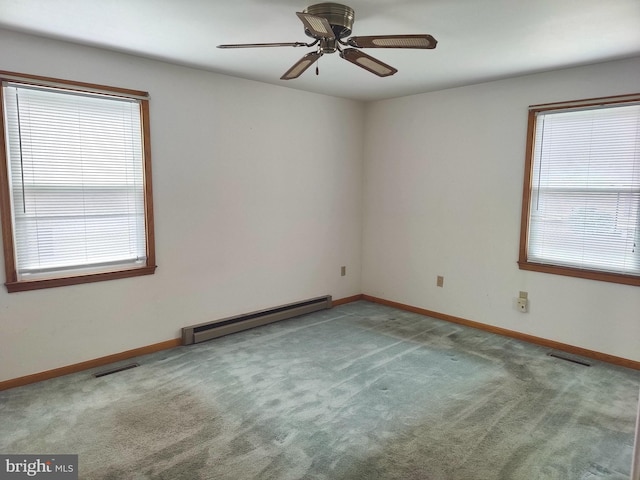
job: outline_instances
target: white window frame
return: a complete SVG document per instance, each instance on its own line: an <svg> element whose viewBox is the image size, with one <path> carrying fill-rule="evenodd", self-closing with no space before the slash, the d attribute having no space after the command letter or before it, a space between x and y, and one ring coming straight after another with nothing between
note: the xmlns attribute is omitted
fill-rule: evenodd
<svg viewBox="0 0 640 480"><path fill-rule="evenodd" d="M0 142L0 218L2 226L2 236L6 283L8 293L116 279L153 274L156 268L151 175L151 161L148 94L146 92L30 75L0 71ZM74 95L91 95L122 102L123 99L139 106L140 124L141 153L142 185L144 224L138 227L144 241L145 256L136 262L115 262L112 266L107 262L100 265L69 269L70 265L49 269L44 274L26 275L18 273L17 258L17 245L11 188L9 148L6 135L8 126L4 100L5 86L9 84L34 88L41 88L58 93Z"/></svg>

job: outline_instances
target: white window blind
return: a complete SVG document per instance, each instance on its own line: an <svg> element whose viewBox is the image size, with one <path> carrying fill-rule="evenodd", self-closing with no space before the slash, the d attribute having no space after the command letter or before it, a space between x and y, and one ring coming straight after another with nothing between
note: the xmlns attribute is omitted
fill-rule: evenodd
<svg viewBox="0 0 640 480"><path fill-rule="evenodd" d="M142 266L146 259L143 158L140 107L138 100L10 83L4 83L4 94L8 161L14 232L14 242L18 280L41 278L75 272L90 273Z"/></svg>
<svg viewBox="0 0 640 480"><path fill-rule="evenodd" d="M537 113L535 142L533 156L527 261L531 262L622 274L640 275L640 104L626 104L575 110L545 111Z"/></svg>

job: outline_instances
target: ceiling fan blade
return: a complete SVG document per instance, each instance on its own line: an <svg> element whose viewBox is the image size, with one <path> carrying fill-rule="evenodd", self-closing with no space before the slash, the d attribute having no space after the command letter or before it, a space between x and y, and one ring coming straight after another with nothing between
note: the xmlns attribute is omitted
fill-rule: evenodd
<svg viewBox="0 0 640 480"><path fill-rule="evenodd" d="M289 69L281 78L283 80L287 80L294 79L298 77L309 67L319 59L322 55L322 53L316 52L308 53L304 56Z"/></svg>
<svg viewBox="0 0 640 480"><path fill-rule="evenodd" d="M248 48L271 47L291 47L312 46L312 44L308 44L300 42L290 42L288 43L264 43L242 44L228 44L218 45L217 48L227 49L236 48Z"/></svg>
<svg viewBox="0 0 640 480"><path fill-rule="evenodd" d="M321 38L334 39L335 35L331 26L326 18L317 16L302 12L296 12L296 14L300 19L304 25L306 30L308 30L314 38Z"/></svg>
<svg viewBox="0 0 640 480"><path fill-rule="evenodd" d="M368 55L361 51L353 48L348 48L343 50L340 54L341 57L350 62L381 77L384 77L392 75L396 73L398 70L390 66L373 57Z"/></svg>
<svg viewBox="0 0 640 480"><path fill-rule="evenodd" d="M436 47L437 41L433 36L426 34L410 35L391 35L369 36L358 36L352 37L347 40L348 45L358 48L400 48L423 49L432 49Z"/></svg>

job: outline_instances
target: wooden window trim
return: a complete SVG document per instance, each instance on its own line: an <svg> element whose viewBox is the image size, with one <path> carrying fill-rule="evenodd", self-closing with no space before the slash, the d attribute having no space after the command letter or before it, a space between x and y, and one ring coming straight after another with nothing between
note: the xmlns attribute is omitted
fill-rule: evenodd
<svg viewBox="0 0 640 480"><path fill-rule="evenodd" d="M144 199L147 261L143 267L125 269L96 273L72 275L43 279L24 281L18 281L13 236L13 225L10 200L4 117L4 91L0 87L0 224L2 228L2 239L5 268L6 289L10 293L111 280L154 274L156 268L153 208L150 131L148 93L140 91L46 77L21 74L13 72L0 71L0 83L4 81L18 81L35 85L53 84L62 85L69 89L86 92L98 91L118 96L135 97L140 101L141 124L143 139Z"/></svg>
<svg viewBox="0 0 640 480"><path fill-rule="evenodd" d="M520 234L519 257L518 264L520 269L530 271L622 284L636 286L640 286L640 276L620 274L532 262L528 262L528 236L530 209L530 202L532 187L532 172L536 130L536 113L546 111L561 110L611 104L621 104L635 102L640 98L640 94L632 94L609 97L535 105L529 107L525 159L525 166L523 190Z"/></svg>

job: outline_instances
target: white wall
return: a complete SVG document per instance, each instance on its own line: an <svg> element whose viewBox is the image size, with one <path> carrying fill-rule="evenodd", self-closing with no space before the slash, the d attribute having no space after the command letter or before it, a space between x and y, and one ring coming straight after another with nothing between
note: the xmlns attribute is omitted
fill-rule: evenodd
<svg viewBox="0 0 640 480"><path fill-rule="evenodd" d="M360 293L363 107L360 103L248 81L144 59L0 30L0 69L148 91L151 97L150 109L157 265L156 275L107 282L11 294L0 288L0 381L63 366L179 337L180 327L326 294L341 298ZM347 265L347 276L340 277L340 266Z"/></svg>
<svg viewBox="0 0 640 480"><path fill-rule="evenodd" d="M375 296L634 360L640 362L640 288L518 270L517 266L528 105L636 92L640 92L640 58L528 76L368 104L366 119L363 254L363 292ZM529 291L530 313L522 314L515 309L514 300L520 290ZM444 275L444 288L436 287L436 275Z"/></svg>
<svg viewBox="0 0 640 480"><path fill-rule="evenodd" d="M527 105L640 91L640 58L543 74L373 103L365 107L355 102L257 83L134 57L0 30L0 69L150 91L157 262L159 266L156 275L101 283L10 294L0 288L0 381L63 366L179 337L179 327L328 293L337 298L363 293L640 361L640 288L520 271L517 266ZM514 299L520 289L530 292L531 312L523 315L515 310ZM435 287L436 275L445 275L445 288ZM347 265L348 276L339 277L340 265Z"/></svg>

